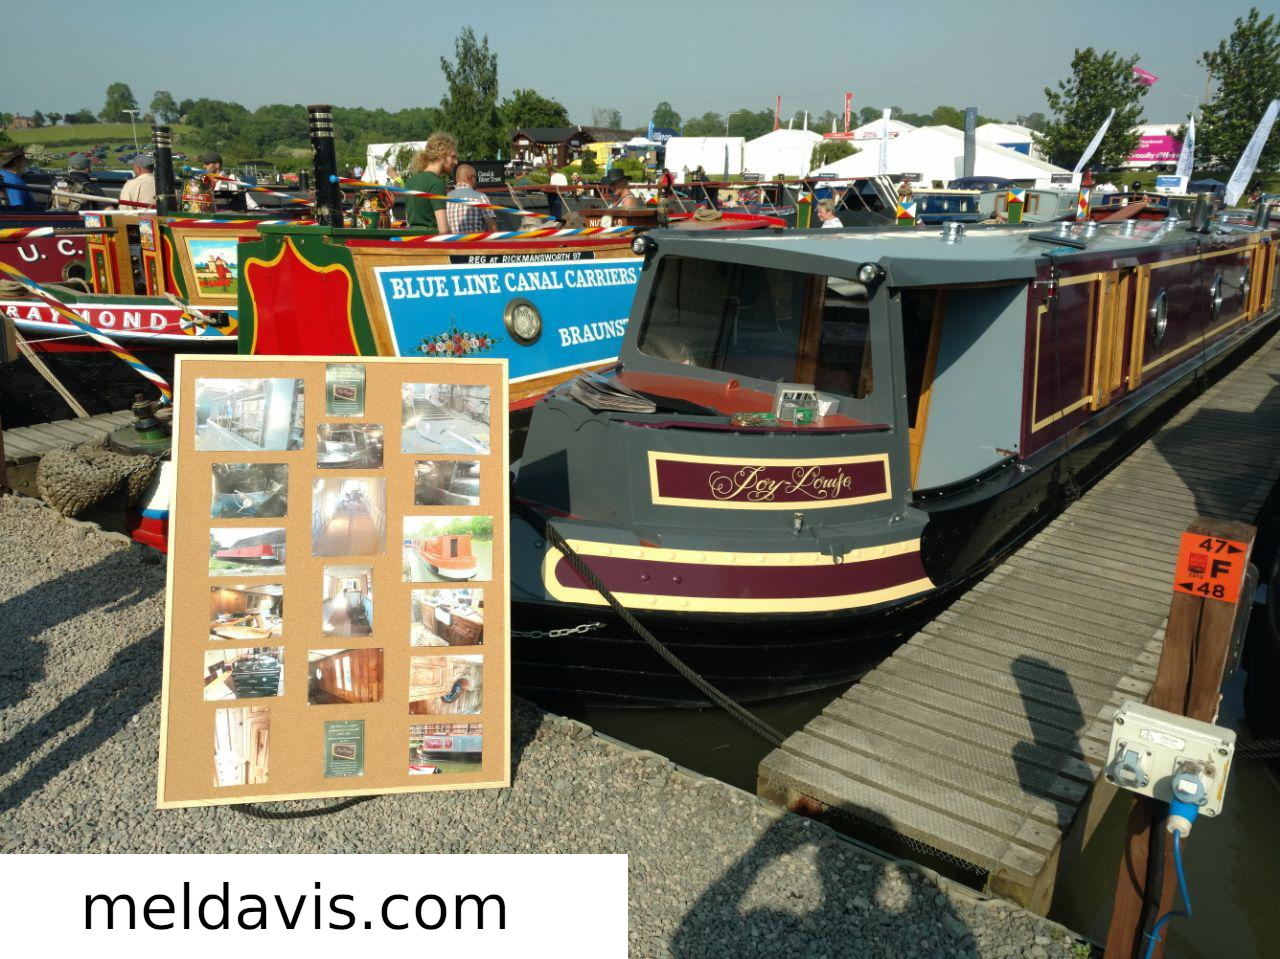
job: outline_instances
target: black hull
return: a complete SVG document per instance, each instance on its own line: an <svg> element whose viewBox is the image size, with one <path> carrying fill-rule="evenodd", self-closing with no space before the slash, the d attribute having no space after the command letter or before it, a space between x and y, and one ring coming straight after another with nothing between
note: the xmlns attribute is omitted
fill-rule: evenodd
<svg viewBox="0 0 1280 959"><path fill-rule="evenodd" d="M1035 468L1024 471L1010 464L962 492L941 495L917 504L930 513L922 550L926 569L939 588L919 600L874 608L772 621L761 616L643 615L636 617L696 672L736 700L747 702L779 698L852 682L945 608L961 591L1059 514L1075 495L1101 477L1149 437L1211 379L1224 375L1270 336L1272 321L1242 336L1204 365L1182 370L1127 407L1120 404L1073 437L1070 447L1047 451ZM518 692L537 701L589 707L707 707L708 701L606 608L513 602L513 684ZM605 625L587 632L556 637L521 637L520 632L569 629L592 622Z"/></svg>

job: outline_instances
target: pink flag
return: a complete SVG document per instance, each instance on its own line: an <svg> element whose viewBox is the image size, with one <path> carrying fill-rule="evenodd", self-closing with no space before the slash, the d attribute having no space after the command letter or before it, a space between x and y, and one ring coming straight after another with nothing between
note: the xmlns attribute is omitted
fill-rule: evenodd
<svg viewBox="0 0 1280 959"><path fill-rule="evenodd" d="M1159 80L1157 76L1141 68L1135 66L1131 69L1135 79L1144 85L1149 87L1155 84Z"/></svg>

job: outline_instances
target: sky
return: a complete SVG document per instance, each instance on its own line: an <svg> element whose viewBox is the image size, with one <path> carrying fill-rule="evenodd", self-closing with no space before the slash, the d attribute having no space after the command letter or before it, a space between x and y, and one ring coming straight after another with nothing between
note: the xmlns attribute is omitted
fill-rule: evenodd
<svg viewBox="0 0 1280 959"><path fill-rule="evenodd" d="M743 108L772 110L781 93L784 118L799 110L842 112L844 92L854 93L853 107L898 105L910 112L927 112L939 104L973 107L1001 119L1046 109L1042 88L1066 77L1074 47L1140 54L1140 65L1160 78L1143 102L1147 122L1179 122L1204 92L1206 75L1195 59L1229 35L1235 18L1246 15L1250 2L1079 0L1051 5L1017 0L897 0L877 3L798 0L652 0L636 4L490 0L479 3L433 3L428 0L381 0L372 4L318 0L216 0L208 4L169 4L154 0L0 0L0 19L10 40L25 32L31 42L7 43L0 61L0 110L19 113L102 109L107 84L123 80L146 110L154 90L168 90L177 99L206 97L237 101L252 109L269 102L396 108L438 105L445 88L439 57L451 56L458 31L470 24L497 55L501 96L525 87L564 103L573 122L590 123L593 107L617 108L627 127L644 127L658 102L666 100L685 117Z"/></svg>

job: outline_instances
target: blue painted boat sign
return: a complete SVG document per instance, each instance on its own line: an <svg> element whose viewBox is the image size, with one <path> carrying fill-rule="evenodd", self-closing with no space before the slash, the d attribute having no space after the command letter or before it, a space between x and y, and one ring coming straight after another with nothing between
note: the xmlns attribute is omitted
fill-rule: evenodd
<svg viewBox="0 0 1280 959"><path fill-rule="evenodd" d="M638 257L601 260L481 263L378 267L374 272L398 356L507 358L512 382L614 360L618 356L642 263Z"/></svg>

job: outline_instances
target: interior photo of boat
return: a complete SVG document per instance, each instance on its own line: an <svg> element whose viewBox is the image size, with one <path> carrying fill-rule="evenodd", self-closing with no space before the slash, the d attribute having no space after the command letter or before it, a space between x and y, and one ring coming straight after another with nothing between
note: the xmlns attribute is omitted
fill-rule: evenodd
<svg viewBox="0 0 1280 959"><path fill-rule="evenodd" d="M403 452L416 454L429 453L459 454L472 453L487 454L489 450L490 397L488 387L458 384L411 383L402 386L402 419L401 440Z"/></svg>
<svg viewBox="0 0 1280 959"><path fill-rule="evenodd" d="M220 648L208 649L205 654L204 701L218 701L281 696L284 692L283 675L284 647Z"/></svg>
<svg viewBox="0 0 1280 959"><path fill-rule="evenodd" d="M381 702L383 696L384 682L383 649L313 649L308 651L308 705L328 705Z"/></svg>
<svg viewBox="0 0 1280 959"><path fill-rule="evenodd" d="M360 478L356 479L319 479L314 481L312 504L312 534L313 556L357 556L383 554L386 549L386 479Z"/></svg>
<svg viewBox="0 0 1280 959"><path fill-rule="evenodd" d="M277 584L211 586L211 607L210 640L232 640L242 642L256 642L279 637L283 634L283 584Z"/></svg>
<svg viewBox="0 0 1280 959"><path fill-rule="evenodd" d="M483 639L484 589L458 588L447 589L413 590L411 594L412 614L410 640L411 646L458 646L483 645Z"/></svg>
<svg viewBox="0 0 1280 959"><path fill-rule="evenodd" d="M286 464L274 463L215 463L212 467L212 493L211 514L212 518L279 518L287 515L288 469Z"/></svg>
<svg viewBox="0 0 1280 959"><path fill-rule="evenodd" d="M367 566L325 566L323 578L323 631L325 636L370 636L373 629L373 617L372 568Z"/></svg>
<svg viewBox="0 0 1280 959"><path fill-rule="evenodd" d="M414 506L473 506L479 504L480 492L480 462L475 460L428 460L415 463L414 472Z"/></svg>
<svg viewBox="0 0 1280 959"><path fill-rule="evenodd" d="M460 714L476 714L481 711L483 695L483 659L482 655L460 654L444 656L414 656L410 657L409 712L413 715Z"/></svg>
<svg viewBox="0 0 1280 959"><path fill-rule="evenodd" d="M201 379L196 385L196 449L214 451L297 450L303 445L303 381L289 378L268 378L248 380Z"/></svg>
<svg viewBox="0 0 1280 959"><path fill-rule="evenodd" d="M270 749L270 707L253 706L215 709L214 716L213 755L214 763L214 786L221 787L261 784L268 782Z"/></svg>
<svg viewBox="0 0 1280 959"><path fill-rule="evenodd" d="M328 469L359 468L379 469L383 464L383 428L380 424L360 423L319 423L317 427L317 467Z"/></svg>

